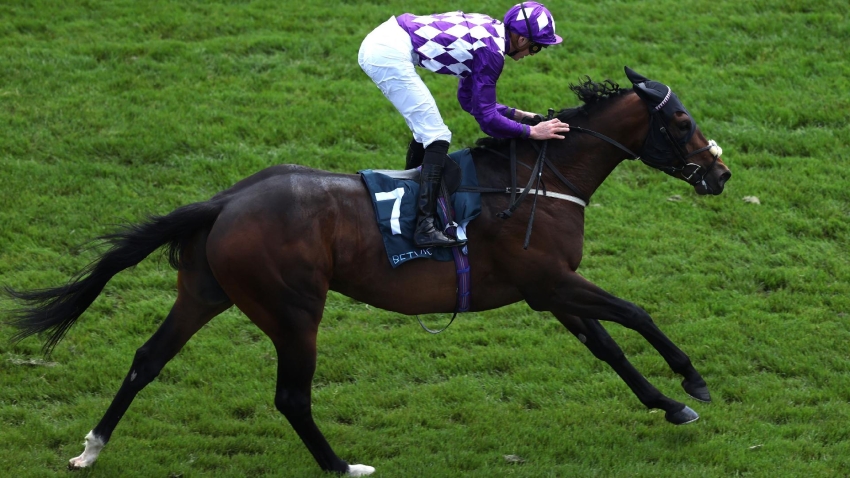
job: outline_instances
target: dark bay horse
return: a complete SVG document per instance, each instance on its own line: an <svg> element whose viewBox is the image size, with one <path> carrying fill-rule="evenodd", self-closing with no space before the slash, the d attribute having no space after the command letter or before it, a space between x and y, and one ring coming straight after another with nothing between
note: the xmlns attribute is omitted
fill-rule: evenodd
<svg viewBox="0 0 850 478"><path fill-rule="evenodd" d="M116 273L134 265L164 245L177 272L177 300L156 333L137 351L124 381L102 419L86 437L85 452L69 461L71 469L91 466L136 395L151 381L205 323L234 304L272 340L279 358L275 402L323 469L358 476L372 474L374 467L348 464L335 454L315 424L311 412L311 383L316 365L316 337L329 289L377 307L407 315L453 311L456 303L455 269L453 263L420 260L393 270L385 254L368 194L358 176L320 171L293 165L273 166L243 180L205 202L191 204L105 237L112 247L65 286L38 291L6 291L22 304L8 321L20 329L16 339L48 331L45 351L50 352ZM472 267L471 310L482 311L525 300L534 311L549 311L597 357L610 365L646 407L664 410L666 419L675 424L689 423L699 417L692 409L662 394L635 369L598 321L612 321L639 332L661 355L672 370L682 376L685 391L697 400L710 401L707 385L688 358L655 324L646 311L595 286L576 272L582 259L584 210L580 204L543 195L537 200L533 239L526 251L522 247L532 202L525 200L509 220L498 217L512 198L507 194L484 194L481 215L469 226L469 259ZM574 129L562 140L549 141L542 180L548 191L588 199L619 163L640 153L642 161L692 185L698 194L720 194L731 174L720 158L720 147L706 139L668 86L647 79L627 69L633 88L621 89L611 81L570 86L584 104L557 114ZM518 168L519 184L526 183L538 152L534 142L520 139L515 144L487 139L472 151L480 185L503 188L511 184L510 162L505 159L511 149L526 168Z"/></svg>

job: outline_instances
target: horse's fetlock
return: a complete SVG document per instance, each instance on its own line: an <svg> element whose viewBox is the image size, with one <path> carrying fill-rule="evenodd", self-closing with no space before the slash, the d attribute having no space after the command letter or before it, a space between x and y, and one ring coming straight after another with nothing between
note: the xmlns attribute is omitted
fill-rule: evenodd
<svg viewBox="0 0 850 478"><path fill-rule="evenodd" d="M638 397L639 399L644 406L649 409L658 409L663 410L666 412L674 411L675 412L681 410L685 405L666 396L658 390L653 388Z"/></svg>
<svg viewBox="0 0 850 478"><path fill-rule="evenodd" d="M694 367L689 357L685 356L685 359L679 364L677 364L677 368L675 371L679 373L689 382L695 385L701 386L705 386L706 382Z"/></svg>

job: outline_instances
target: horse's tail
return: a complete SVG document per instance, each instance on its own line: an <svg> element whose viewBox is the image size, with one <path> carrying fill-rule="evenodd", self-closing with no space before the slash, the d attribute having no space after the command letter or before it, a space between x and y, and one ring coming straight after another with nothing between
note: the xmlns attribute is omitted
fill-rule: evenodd
<svg viewBox="0 0 850 478"><path fill-rule="evenodd" d="M110 249L80 272L65 285L60 287L27 291L16 291L8 287L4 288L7 294L22 303L21 307L11 311L11 318L6 322L20 330L11 339L15 341L47 331L50 335L43 347L44 354L49 354L79 317L94 301L112 277L122 271L139 263L163 245L167 245L169 261L174 268L178 267L182 250L190 237L198 230L213 225L225 202L212 200L183 206L164 216L151 216L147 222L126 226L118 232L100 237L105 242L111 244Z"/></svg>

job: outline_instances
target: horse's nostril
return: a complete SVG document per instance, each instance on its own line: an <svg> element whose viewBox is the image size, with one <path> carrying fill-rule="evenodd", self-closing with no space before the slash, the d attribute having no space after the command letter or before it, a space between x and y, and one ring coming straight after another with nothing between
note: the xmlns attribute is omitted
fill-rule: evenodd
<svg viewBox="0 0 850 478"><path fill-rule="evenodd" d="M719 179L719 183L721 187L723 187L727 181L731 178L732 174L731 172L727 171L722 174Z"/></svg>

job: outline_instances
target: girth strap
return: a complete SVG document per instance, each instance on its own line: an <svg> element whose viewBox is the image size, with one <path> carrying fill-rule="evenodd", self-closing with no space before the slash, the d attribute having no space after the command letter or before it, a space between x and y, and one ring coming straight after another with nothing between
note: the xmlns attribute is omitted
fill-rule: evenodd
<svg viewBox="0 0 850 478"><path fill-rule="evenodd" d="M459 312L466 312L470 309L471 290L471 267L467 256L457 245L451 248L456 267L457 281L457 298L454 313L448 324L440 329L432 329L426 326L421 320L418 315L416 317L421 327L426 331L432 334L438 334L446 330L453 322ZM438 198L438 212L446 225L445 232L451 236L455 236L458 225L454 222L454 213L447 196Z"/></svg>

